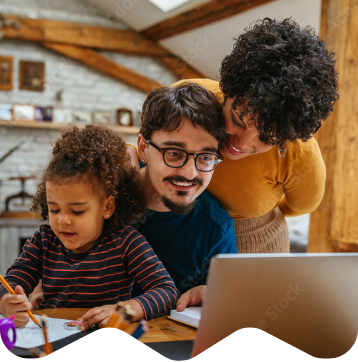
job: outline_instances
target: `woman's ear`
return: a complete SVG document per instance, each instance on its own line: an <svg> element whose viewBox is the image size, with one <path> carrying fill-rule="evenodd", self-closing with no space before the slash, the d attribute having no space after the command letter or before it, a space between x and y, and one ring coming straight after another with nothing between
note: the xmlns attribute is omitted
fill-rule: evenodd
<svg viewBox="0 0 358 362"><path fill-rule="evenodd" d="M115 200L113 196L111 195L105 199L104 206L104 217L105 219L109 219L114 213L116 208Z"/></svg>

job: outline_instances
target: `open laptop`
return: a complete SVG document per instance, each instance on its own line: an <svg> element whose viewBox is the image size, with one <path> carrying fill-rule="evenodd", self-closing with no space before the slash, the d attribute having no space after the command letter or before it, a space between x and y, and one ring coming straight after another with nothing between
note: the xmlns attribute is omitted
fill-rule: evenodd
<svg viewBox="0 0 358 362"><path fill-rule="evenodd" d="M202 315L192 353L194 357L241 328L250 327L259 328L303 351L317 358L334 358L342 355L350 349L357 339L358 325L358 252L348 254L260 254L218 255L211 260L206 293L203 305Z"/></svg>

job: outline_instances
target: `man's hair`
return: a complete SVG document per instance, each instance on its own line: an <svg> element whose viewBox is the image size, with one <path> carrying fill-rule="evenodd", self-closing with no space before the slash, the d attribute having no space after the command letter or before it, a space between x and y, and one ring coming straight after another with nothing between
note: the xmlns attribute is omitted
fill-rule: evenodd
<svg viewBox="0 0 358 362"><path fill-rule="evenodd" d="M176 86L159 88L150 93L147 97L142 107L141 124L140 133L147 139L151 138L153 132L159 130L170 132L175 130L181 126L185 118L191 121L194 127L201 127L219 141L219 147L225 136L221 105L217 100L214 94L203 87L194 83L185 82Z"/></svg>
<svg viewBox="0 0 358 362"><path fill-rule="evenodd" d="M338 77L335 67L334 53L328 52L323 41L317 36L312 28L308 27L302 29L295 21L289 18L281 21L266 18L256 22L252 28L245 29L246 32L237 38L231 54L225 57L221 64L220 75L220 87L226 97L234 99L233 108L245 104L243 113L250 116L249 127L253 124L257 127L259 134L259 139L266 144L272 145L277 144L282 145L287 140L293 141L297 139L308 140L321 127L321 120L325 120L333 110L333 106L338 97Z"/></svg>
<svg viewBox="0 0 358 362"><path fill-rule="evenodd" d="M112 195L115 199L116 209L111 218L105 221L105 226L113 230L127 224L134 223L144 209L144 198L141 194L138 186L139 178L137 172L130 168L130 159L126 149L126 144L118 134L105 127L90 125L81 130L76 127L72 127L65 129L62 135L56 142L52 152L52 158L44 171L37 188L37 192L33 202L32 211L40 211L43 221L48 219L48 211L46 189L46 181L51 181L60 184L82 181L87 181L91 183L95 191L99 196L104 198Z"/></svg>

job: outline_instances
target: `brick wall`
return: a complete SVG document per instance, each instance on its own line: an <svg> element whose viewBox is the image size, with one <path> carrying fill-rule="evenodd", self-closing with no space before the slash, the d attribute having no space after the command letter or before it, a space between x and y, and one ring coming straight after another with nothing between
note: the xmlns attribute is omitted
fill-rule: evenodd
<svg viewBox="0 0 358 362"><path fill-rule="evenodd" d="M14 56L14 88L11 92L0 91L0 103L29 103L41 106L59 106L64 109L90 111L111 111L114 115L115 109L124 107L132 110L138 125L138 113L145 98L145 94L133 88L58 54L33 43L8 41L0 41L0 55ZM14 176L35 174L38 167L46 162L51 150L51 141L60 135L59 131L7 128L0 126L0 157L11 147L23 139L26 143L15 153L0 165L0 210L4 209L4 200L7 196L19 192L20 181L8 181L9 177ZM106 14L102 15L92 6L82 0L0 0L0 13L11 14L75 22L108 27L126 28L126 25L112 19ZM164 84L170 84L177 80L170 75L166 68L160 65L155 59L107 52L102 52L102 54L117 62L142 74ZM45 62L46 83L44 92L34 92L19 90L18 81L20 60L36 60ZM27 192L35 193L35 182L30 181L27 185ZM136 143L136 136L122 135L127 142ZM55 95L62 90L62 104L56 104Z"/></svg>

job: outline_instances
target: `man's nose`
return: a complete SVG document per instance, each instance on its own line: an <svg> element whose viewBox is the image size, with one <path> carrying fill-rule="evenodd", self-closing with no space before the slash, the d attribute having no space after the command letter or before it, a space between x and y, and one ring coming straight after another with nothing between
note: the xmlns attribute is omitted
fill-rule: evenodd
<svg viewBox="0 0 358 362"><path fill-rule="evenodd" d="M178 168L178 173L182 176L186 178L187 180L191 180L197 176L198 175L198 171L195 165L195 157L190 155L187 161L183 167Z"/></svg>

